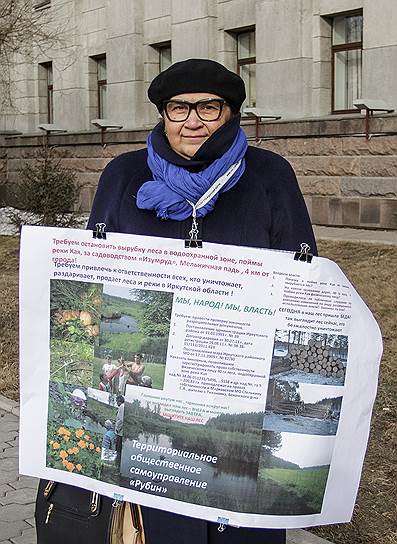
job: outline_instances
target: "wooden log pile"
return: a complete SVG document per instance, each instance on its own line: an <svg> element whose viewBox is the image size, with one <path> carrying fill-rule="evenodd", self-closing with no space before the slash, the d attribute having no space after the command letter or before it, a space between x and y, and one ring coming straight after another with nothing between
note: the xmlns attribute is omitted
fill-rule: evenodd
<svg viewBox="0 0 397 544"><path fill-rule="evenodd" d="M331 353L328 347L324 347L320 341L310 340L307 345L298 345L291 347L288 354L285 358L293 369L297 369L309 373L319 374L328 377L338 377L340 378L345 376L345 368L340 358L336 355Z"/></svg>

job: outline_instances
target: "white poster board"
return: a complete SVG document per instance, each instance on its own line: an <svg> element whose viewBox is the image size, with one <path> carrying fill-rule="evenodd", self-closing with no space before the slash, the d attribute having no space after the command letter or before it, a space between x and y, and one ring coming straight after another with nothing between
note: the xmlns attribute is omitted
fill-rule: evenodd
<svg viewBox="0 0 397 544"><path fill-rule="evenodd" d="M205 243L202 249L184 249L183 241L109 233L106 240L94 239L91 231L35 227L25 227L22 232L20 274L20 361L21 383L20 473L80 486L109 496L194 517L237 526L291 528L350 521L366 448L382 347L380 331L372 315L337 265L328 259L314 257L311 263L294 260L294 253Z"/></svg>

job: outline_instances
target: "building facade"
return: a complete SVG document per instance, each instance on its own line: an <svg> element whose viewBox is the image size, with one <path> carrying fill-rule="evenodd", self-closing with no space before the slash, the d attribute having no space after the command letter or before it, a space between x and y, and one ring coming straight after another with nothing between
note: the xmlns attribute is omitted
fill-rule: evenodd
<svg viewBox="0 0 397 544"><path fill-rule="evenodd" d="M147 89L153 77L172 63L188 58L212 58L240 74L246 82L247 98L244 106L282 119L254 127L252 118L243 118L242 123L254 144L279 151L292 162L314 221L319 224L344 225L378 228L397 228L397 114L376 113L370 124L371 140L366 139L363 115L354 105L355 99L365 99L397 111L397 0L216 0L35 0L35 8L61 36L57 47L35 50L30 58L20 59L13 71L14 110L0 112L0 194L7 195L5 185L16 182L21 161L33 158L33 150L40 142L38 124L49 123L66 131L64 135L50 137L70 167L76 168L84 186L83 208L89 209L100 171L111 157L121 151L144 145L147 132L158 120L157 110L147 99ZM93 119L102 119L123 127L121 131L106 134L107 150L92 123Z"/></svg>
<svg viewBox="0 0 397 544"><path fill-rule="evenodd" d="M39 123L54 123L69 131L92 130L91 119L105 118L121 124L126 130L151 126L156 120L155 108L147 102L146 91L152 78L171 63L191 57L213 59L240 73L246 82L248 94L245 106L253 106L284 119L309 118L356 111L352 100L362 97L385 101L391 108L397 105L397 3L392 0L255 0L49 0L38 2L37 9L48 13L52 25L59 26L62 37L58 48L34 54L35 63L19 63L14 72L16 110L1 117L0 130L16 130L24 133L36 131Z"/></svg>

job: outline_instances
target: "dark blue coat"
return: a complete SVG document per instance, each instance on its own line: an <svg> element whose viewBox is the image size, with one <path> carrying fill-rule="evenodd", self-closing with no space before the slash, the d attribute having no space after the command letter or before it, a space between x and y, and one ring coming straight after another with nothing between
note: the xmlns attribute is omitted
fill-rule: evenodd
<svg viewBox="0 0 397 544"><path fill-rule="evenodd" d="M249 147L246 156L246 170L237 184L230 190L220 195L213 212L200 221L200 236L205 241L235 245L298 251L302 242L308 243L315 254L316 247L308 214L292 168L285 159L269 151ZM153 178L146 162L148 151L144 150L126 153L116 158L109 163L102 174L96 194L88 227L94 229L97 222L106 223L106 231L185 239L191 227L191 218L184 221L159 220L153 211L141 210L136 207L135 197L142 183ZM223 533L219 532L216 524L144 507L143 512L146 540L148 544L285 544L285 531L228 527Z"/></svg>
<svg viewBox="0 0 397 544"><path fill-rule="evenodd" d="M246 156L246 169L242 177L232 189L220 195L214 210L200 221L200 235L204 241L244 246L289 250L294 251L299 249L302 242L307 242L315 253L316 247L308 213L294 173L288 162L277 154L249 146ZM94 201L88 227L93 229L96 222L105 222L107 231L183 239L187 238L191 225L191 218L184 221L162 220L158 219L153 211L137 209L135 201L137 192L143 182L153 179L146 162L147 154L146 148L138 151L122 154L109 163L102 174Z"/></svg>

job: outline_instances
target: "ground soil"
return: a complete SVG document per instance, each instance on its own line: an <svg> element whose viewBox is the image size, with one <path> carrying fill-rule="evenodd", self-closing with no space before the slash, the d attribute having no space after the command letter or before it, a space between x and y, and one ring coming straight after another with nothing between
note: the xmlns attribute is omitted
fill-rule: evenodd
<svg viewBox="0 0 397 544"><path fill-rule="evenodd" d="M312 531L336 544L397 544L396 516L397 474L397 336L397 299L396 295L397 271L397 247L393 246L358 243L323 241L319 243L319 255L336 260L374 314L380 326L384 340L384 355L382 361L378 395L373 415L369 445L353 519L350 523L316 528ZM18 271L18 239L10 236L0 236L0 338L0 393L12 399L18 398L18 301L17 293Z"/></svg>
<svg viewBox="0 0 397 544"><path fill-rule="evenodd" d="M8 236L0 236L0 337L0 393L11 399L17 400L18 394L18 384L19 380L18 371L18 264L19 238Z"/></svg>

